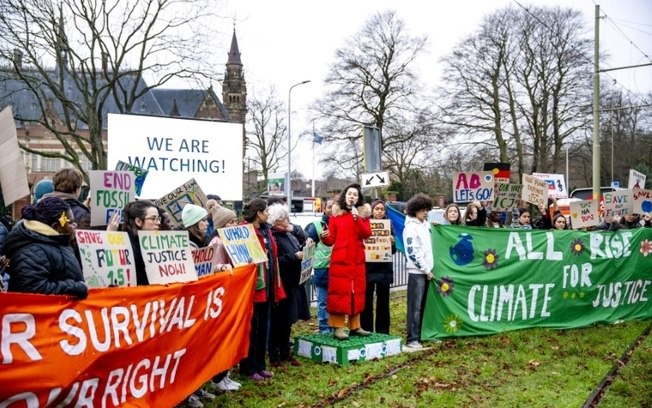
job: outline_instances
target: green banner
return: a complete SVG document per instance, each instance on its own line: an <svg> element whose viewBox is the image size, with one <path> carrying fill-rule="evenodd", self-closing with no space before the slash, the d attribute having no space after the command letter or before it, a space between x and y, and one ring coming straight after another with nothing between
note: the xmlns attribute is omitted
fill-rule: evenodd
<svg viewBox="0 0 652 408"><path fill-rule="evenodd" d="M432 241L435 263L435 279L430 282L422 327L423 340L455 336L484 335L530 327L573 328L594 324L652 317L652 229L644 228L611 232L597 232L501 229L449 226L432 227Z"/></svg>

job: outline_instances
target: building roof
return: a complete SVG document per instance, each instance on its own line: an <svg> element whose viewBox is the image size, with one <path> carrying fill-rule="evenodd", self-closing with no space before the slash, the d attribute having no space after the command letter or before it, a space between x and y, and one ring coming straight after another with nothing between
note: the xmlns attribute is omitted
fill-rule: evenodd
<svg viewBox="0 0 652 408"><path fill-rule="evenodd" d="M155 88L147 91L136 100L129 112L122 112L112 95L104 99L104 104L102 108L103 123L106 128L108 113L129 113L142 115L165 116L173 116L195 118L199 110L207 97L211 97L222 117L212 119L224 119L229 120L229 114L213 90L183 89L169 89ZM17 127L22 127L24 121L40 121L43 115L39 105L40 101L33 90L29 89L24 81L18 78L14 70L0 69L0 110L11 104ZM34 72L29 72L34 78L36 82L43 85L37 89L53 104L49 108L54 110L60 118L64 118L64 109L60 101L46 84L45 80ZM67 99L74 102L79 101L78 106L82 106L82 93L71 77L67 75L64 79L64 87ZM120 80L124 89L131 89L135 76L123 76ZM137 86L138 91L144 89L148 86L141 77ZM79 120L77 124L79 129L86 129L87 125ZM66 80L70 85L66 86Z"/></svg>

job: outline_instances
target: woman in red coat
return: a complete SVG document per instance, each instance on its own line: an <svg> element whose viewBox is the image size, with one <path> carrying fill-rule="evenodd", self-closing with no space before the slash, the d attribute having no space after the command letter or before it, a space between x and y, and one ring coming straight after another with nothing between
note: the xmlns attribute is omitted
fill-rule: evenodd
<svg viewBox="0 0 652 408"><path fill-rule="evenodd" d="M334 337L339 340L346 340L350 335L369 336L370 332L363 330L360 325L360 314L364 308L366 283L365 273L365 257L363 240L371 236L371 229L369 219L371 210L368 204L364 204L361 188L358 184L353 184L346 187L341 193L337 203L333 205L332 214L329 221L328 234L322 237L323 244L333 247L330 261L327 297L327 309L329 313L329 325L335 329ZM348 321L349 335L345 333L346 319L348 315Z"/></svg>

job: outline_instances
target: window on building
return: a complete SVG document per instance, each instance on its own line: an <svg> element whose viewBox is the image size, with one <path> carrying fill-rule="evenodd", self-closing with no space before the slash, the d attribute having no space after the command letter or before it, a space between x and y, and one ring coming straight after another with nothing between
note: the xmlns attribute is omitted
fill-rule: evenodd
<svg viewBox="0 0 652 408"><path fill-rule="evenodd" d="M61 159L57 158L44 157L40 157L40 166L34 169L38 168L39 171L46 172L55 172L59 170L62 166Z"/></svg>
<svg viewBox="0 0 652 408"><path fill-rule="evenodd" d="M92 164L88 157L84 155L85 156L80 156L80 160L81 166L85 171L88 171L92 169Z"/></svg>

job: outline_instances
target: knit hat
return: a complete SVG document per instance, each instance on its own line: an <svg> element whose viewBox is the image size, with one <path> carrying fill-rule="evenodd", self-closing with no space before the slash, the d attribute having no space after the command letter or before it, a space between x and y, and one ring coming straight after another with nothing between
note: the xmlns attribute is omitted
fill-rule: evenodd
<svg viewBox="0 0 652 408"><path fill-rule="evenodd" d="M374 208L379 204L383 204L384 207L386 207L385 203L382 199L378 198L375 198L371 203L371 210L373 211Z"/></svg>
<svg viewBox="0 0 652 408"><path fill-rule="evenodd" d="M216 229L222 228L231 220L238 217L235 212L225 207L217 206L211 210L212 214L213 224Z"/></svg>
<svg viewBox="0 0 652 408"><path fill-rule="evenodd" d="M34 187L34 203L36 203L46 194L54 192L53 181L49 179L41 179Z"/></svg>
<svg viewBox="0 0 652 408"><path fill-rule="evenodd" d="M182 213L182 217L183 227L187 228L198 223L201 220L207 215L207 210L200 206L192 204L186 204L183 208Z"/></svg>

